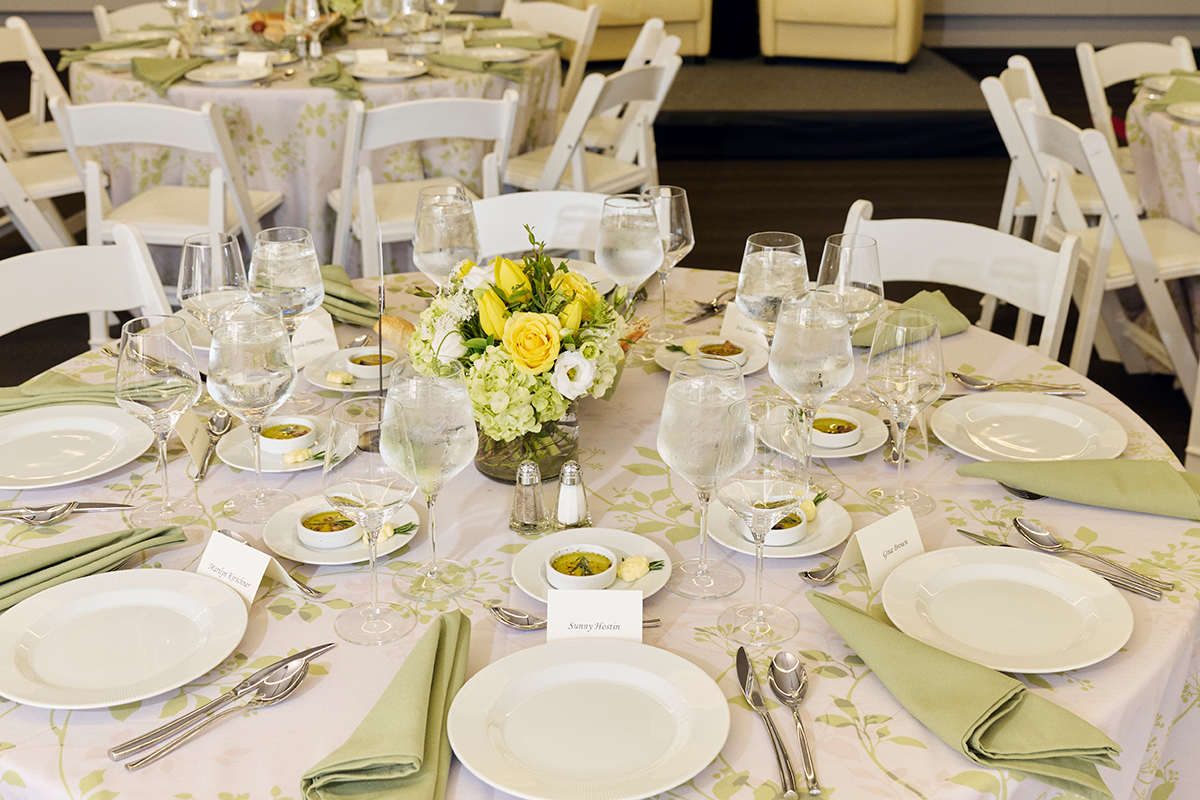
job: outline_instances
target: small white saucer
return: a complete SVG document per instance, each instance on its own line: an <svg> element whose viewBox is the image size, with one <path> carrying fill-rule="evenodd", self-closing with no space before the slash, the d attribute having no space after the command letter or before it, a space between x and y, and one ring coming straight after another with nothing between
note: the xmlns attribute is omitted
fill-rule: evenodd
<svg viewBox="0 0 1200 800"><path fill-rule="evenodd" d="M265 525L263 533L264 544L277 555L303 563L318 565L343 565L369 561L369 548L361 539L345 547L328 550L309 548L299 540L296 530L297 524L302 515L312 509L327 504L323 496L301 499L276 513ZM377 558L381 558L394 552L408 544L415 536L417 529L409 533L393 535L377 546ZM418 513L406 503L397 509L390 521L396 528L409 523L419 524Z"/></svg>

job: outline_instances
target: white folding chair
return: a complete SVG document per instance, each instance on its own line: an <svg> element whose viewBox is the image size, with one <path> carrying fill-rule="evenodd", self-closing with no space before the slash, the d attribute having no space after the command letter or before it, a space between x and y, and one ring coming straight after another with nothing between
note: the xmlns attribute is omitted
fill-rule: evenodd
<svg viewBox="0 0 1200 800"><path fill-rule="evenodd" d="M353 101L347 127L340 187L328 193L327 202L336 212L333 263L345 264L352 232L362 243L363 276L380 277L383 268L378 251L380 243L411 241L419 191L423 186L462 182L445 176L408 181L374 183L369 165L365 163L375 151L422 140L456 138L492 141L491 151L484 156L480 173L482 197L499 195L514 127L519 98L517 90L508 89L501 100L473 98L437 98L402 102L367 110L361 101ZM473 201L479 196L467 189Z"/></svg>
<svg viewBox="0 0 1200 800"><path fill-rule="evenodd" d="M83 192L82 183L67 152L44 153L26 157L18 148L4 120L0 117L0 206L9 209L10 220L33 250L74 245L73 231L83 227L83 214L75 215L70 222L64 220L51 199Z"/></svg>
<svg viewBox="0 0 1200 800"><path fill-rule="evenodd" d="M1183 36L1175 36L1169 44L1149 42L1136 42L1113 45L1098 51L1090 43L1082 42L1075 47L1093 126L1097 130L1101 132L1112 150L1122 171L1133 172L1133 163L1128 148L1118 145L1112 121L1112 109L1108 102L1105 91L1110 86L1135 79L1144 73L1170 73L1174 68L1194 72L1197 68L1190 40Z"/></svg>
<svg viewBox="0 0 1200 800"><path fill-rule="evenodd" d="M24 61L31 71L29 112L7 120L16 148L24 155L64 150L65 146L55 121L47 119L46 107L47 99L56 97L67 98L67 93L25 20L16 16L9 16L0 32L0 62Z"/></svg>
<svg viewBox="0 0 1200 800"><path fill-rule="evenodd" d="M510 19L515 26L544 32L552 36L570 40L574 45L559 97L559 110L565 110L571 107L583 80L590 51L600 19L601 6L593 4L582 10L546 0L532 0L525 2L518 0L506 0L501 13L502 18Z"/></svg>
<svg viewBox="0 0 1200 800"><path fill-rule="evenodd" d="M1036 350L1047 358L1056 359L1061 345L1072 285L1080 251L1079 236L1066 235L1056 252L1013 235L974 224L936 219L906 219L876 220L872 218L873 208L869 201L859 199L851 206L844 229L845 233L861 233L876 239L884 282L900 280L943 283L993 295L1013 305L1044 317L1041 335Z"/></svg>
<svg viewBox="0 0 1200 800"><path fill-rule="evenodd" d="M557 191L553 192L518 192L481 200L474 204L482 264L498 255L521 254L531 249L525 226L532 228L536 240L545 244L548 250L558 250L594 252L597 241L605 194L586 192Z"/></svg>
<svg viewBox="0 0 1200 800"><path fill-rule="evenodd" d="M137 31L144 26L164 27L174 26L175 21L169 12L159 2L148 2L127 6L110 12L104 5L93 5L93 14L101 39L107 41L113 39L115 34L125 31Z"/></svg>

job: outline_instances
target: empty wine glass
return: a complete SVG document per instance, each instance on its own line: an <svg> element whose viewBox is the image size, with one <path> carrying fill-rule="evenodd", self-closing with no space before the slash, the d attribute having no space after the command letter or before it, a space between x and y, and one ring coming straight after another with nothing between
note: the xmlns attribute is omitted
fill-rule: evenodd
<svg viewBox="0 0 1200 800"><path fill-rule="evenodd" d="M867 368L866 386L869 393L891 413L896 427L897 469L895 486L872 489L868 494L889 512L908 507L916 517L933 511L933 501L927 494L904 484L904 454L908 428L919 413L943 393L945 385L938 321L932 314L915 309L898 308L887 313L876 326Z"/></svg>
<svg viewBox="0 0 1200 800"><path fill-rule="evenodd" d="M249 523L266 522L272 515L297 499L293 493L276 488L268 489L263 486L261 462L260 434L264 420L283 405L294 389L297 375L287 331L279 310L270 311L250 302L224 308L218 316L210 350L208 388L214 399L246 423L250 431L256 475L256 489L232 495L225 507L225 514L237 520Z"/></svg>
<svg viewBox="0 0 1200 800"><path fill-rule="evenodd" d="M424 0L399 0L399 9L398 14L402 26L407 34L410 41L415 42L418 36L427 29L429 17Z"/></svg>
<svg viewBox="0 0 1200 800"><path fill-rule="evenodd" d="M445 35L445 29L448 17L454 10L457 6L457 0L427 0L427 4L432 18L439 27L443 38Z"/></svg>
<svg viewBox="0 0 1200 800"><path fill-rule="evenodd" d="M334 407L326 445L322 484L325 500L364 529L368 544L370 572L370 601L344 610L335 621L335 630L342 639L357 644L382 644L403 636L416 626L416 614L405 615L378 600L377 541L383 526L399 506L408 502L416 491L417 483L402 420L387 404L383 396L346 399Z"/></svg>
<svg viewBox="0 0 1200 800"><path fill-rule="evenodd" d="M725 426L725 411L733 403L745 397L745 386L740 367L730 359L708 356L688 356L678 360L673 367L663 406L658 432L658 452L667 465L693 486L700 502L700 557L675 561L667 585L668 589L683 596L700 599L724 597L736 591L745 582L742 573L736 566L726 563L710 563L707 557L709 507L712 494L721 478L719 454Z"/></svg>
<svg viewBox="0 0 1200 800"><path fill-rule="evenodd" d="M664 248L664 259L658 270L661 293L661 303L659 321L643 338L647 341L657 345L672 341L672 336L666 325L666 291L667 279L671 269L681 261L693 248L695 243L686 191L678 186L656 185L644 190L642 194L652 200Z"/></svg>
<svg viewBox="0 0 1200 800"><path fill-rule="evenodd" d="M473 205L463 186L458 183L423 187L419 192L412 244L414 265L439 286L449 278L464 260L478 262L480 249Z"/></svg>
<svg viewBox="0 0 1200 800"><path fill-rule="evenodd" d="M184 240L178 280L178 289L181 305L211 332L215 324L219 310L223 307L246 300L249 296L246 271L238 241L234 236L220 232L191 235Z"/></svg>
<svg viewBox="0 0 1200 800"><path fill-rule="evenodd" d="M207 0L208 12L213 29L220 32L213 37L214 41L226 41L231 33L235 24L235 20L241 12L241 0Z"/></svg>
<svg viewBox="0 0 1200 800"><path fill-rule="evenodd" d="M399 0L363 0L363 11L366 18L375 28L378 36L385 36L385 26L396 16L399 6Z"/></svg>
<svg viewBox="0 0 1200 800"><path fill-rule="evenodd" d="M780 304L785 296L805 291L808 282L807 265L802 242L799 236L785 232L760 232L748 236L740 269L735 304L742 314L756 323L763 332L769 349L772 345ZM773 377L768 373L768 395L773 394Z"/></svg>
<svg viewBox="0 0 1200 800"><path fill-rule="evenodd" d="M603 204L595 255L596 263L616 284L628 287L630 294L661 267L664 261L664 247L655 211L655 204L650 198L631 194L607 196Z"/></svg>
<svg viewBox="0 0 1200 800"><path fill-rule="evenodd" d="M859 234L837 234L827 237L816 282L816 288L838 293L843 299L852 334L872 316L882 303L884 293L876 242L872 237ZM838 399L861 405L869 405L874 402L862 387L857 386L841 391Z"/></svg>
<svg viewBox="0 0 1200 800"><path fill-rule="evenodd" d="M799 458L799 432L801 409L786 401L770 397L743 400L729 406L720 456L725 477L716 493L722 503L741 518L748 528L755 543L756 559L754 602L729 607L719 616L719 624L735 642L750 645L764 645L782 642L795 636L799 626L797 618L784 608L762 602L763 550L766 537L774 525L799 508L806 487Z"/></svg>
<svg viewBox="0 0 1200 800"><path fill-rule="evenodd" d="M161 0L161 5L171 16L173 20L173 24L177 27L182 24L184 16L187 10L188 4L187 0Z"/></svg>
<svg viewBox="0 0 1200 800"><path fill-rule="evenodd" d="M122 327L116 382L116 402L121 409L145 422L155 434L159 452L158 471L162 484L163 499L139 507L130 516L131 523L140 527L190 524L205 512L201 505L189 499L172 500L169 488L166 447L172 429L183 413L195 404L201 393L200 381L186 324L182 319L172 316L145 316L128 321Z"/></svg>

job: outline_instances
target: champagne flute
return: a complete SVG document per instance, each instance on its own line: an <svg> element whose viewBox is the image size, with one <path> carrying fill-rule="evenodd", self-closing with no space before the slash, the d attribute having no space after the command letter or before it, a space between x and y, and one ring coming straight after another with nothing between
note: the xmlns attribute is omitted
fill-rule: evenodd
<svg viewBox="0 0 1200 800"><path fill-rule="evenodd" d="M191 235L184 240L178 282L179 297L182 307L198 320L211 332L221 308L247 300L249 296L246 271L238 241L234 236L220 232Z"/></svg>
<svg viewBox="0 0 1200 800"><path fill-rule="evenodd" d="M172 429L184 412L195 404L201 393L200 381L185 320L172 316L146 316L130 320L122 326L120 353L117 366L116 391L117 406L145 422L155 434L159 452L158 472L162 482L163 500L140 506L130 516L131 523L140 527L167 525L185 525L195 521L203 514L203 506L189 499L172 500L169 488L166 445Z"/></svg>
<svg viewBox="0 0 1200 800"><path fill-rule="evenodd" d="M876 326L867 368L866 386L869 393L891 413L896 426L897 470L895 486L872 489L868 494L889 512L908 507L916 517L933 511L933 500L926 493L904 485L904 453L908 428L920 412L943 393L945 385L938 320L929 313L915 309L898 308L887 313Z"/></svg>
<svg viewBox="0 0 1200 800"><path fill-rule="evenodd" d="M876 241L871 237L859 234L835 234L826 239L815 287L837 293L843 298L852 334L870 318L881 305L884 293ZM869 406L874 401L860 386L840 393L840 399L860 405Z"/></svg>
<svg viewBox="0 0 1200 800"><path fill-rule="evenodd" d="M742 586L745 578L735 565L709 563L707 556L708 538L707 531L709 506L712 494L721 478L718 456L725 426L725 411L733 403L745 398L745 386L740 367L730 359L710 356L688 356L678 360L673 367L658 429L658 451L666 464L694 487L700 502L700 557L675 561L667 585L668 589L683 596L699 599L719 598L730 595Z"/></svg>
<svg viewBox="0 0 1200 800"><path fill-rule="evenodd" d="M784 608L762 602L763 557L765 540L772 527L789 514L798 510L805 490L805 482L798 456L800 446L798 430L802 410L787 401L768 397L738 401L728 409L720 456L725 478L718 487L717 494L722 503L741 518L749 529L755 543L756 557L754 602L730 607L721 613L718 622L733 640L746 645L776 644L791 638L799 631L798 619Z"/></svg>
<svg viewBox="0 0 1200 800"><path fill-rule="evenodd" d="M433 375L419 375L407 364L388 392L388 402L402 418L406 430L418 486L426 500L430 543L430 559L425 564L407 563L393 576L393 587L402 597L427 602L438 602L457 596L471 587L475 581L475 573L471 568L454 561L438 558L436 546L435 505L438 493L446 483L473 462L478 444L478 437L461 364L456 361L438 361Z"/></svg>
<svg viewBox="0 0 1200 800"><path fill-rule="evenodd" d="M424 186L419 192L412 244L414 265L439 286L449 278L464 260L478 262L480 249L473 205L463 186L459 184Z"/></svg>
<svg viewBox="0 0 1200 800"><path fill-rule="evenodd" d="M784 232L760 232L748 236L740 269L735 304L742 314L756 323L763 332L769 349L772 344L781 301L785 296L806 290L808 281L806 260L802 242L799 236ZM768 371L768 397L773 393L773 378Z"/></svg>
<svg viewBox="0 0 1200 800"><path fill-rule="evenodd" d="M332 410L331 428L326 442L322 484L325 500L364 529L368 544L370 571L370 601L344 610L335 621L335 631L344 640L358 644L383 644L403 636L415 627L417 615L401 613L378 600L377 543L383 526L399 506L408 502L416 491L417 483L402 419L381 396L345 399Z"/></svg>
<svg viewBox="0 0 1200 800"><path fill-rule="evenodd" d="M363 5L364 15L376 30L377 35L381 37L385 35L385 27L396 15L398 11L398 0L364 0Z"/></svg>
<svg viewBox="0 0 1200 800"><path fill-rule="evenodd" d="M813 290L805 293L788 295L781 303L777 322L775 342L770 354L769 371L773 378L791 397L803 411L800 440L804 461L805 495L823 491L833 500L845 493L842 485L820 486L812 478L812 459L811 446L813 421L821 405L850 382L854 373L849 323L843 300L839 295L824 291Z"/></svg>
<svg viewBox="0 0 1200 800"><path fill-rule="evenodd" d="M669 343L673 338L666 325L666 285L670 270L692 250L695 242L686 191L680 187L667 185L656 185L644 190L642 194L653 201L665 253L663 262L658 269L661 293L661 306L658 324L649 331L643 339L655 344Z"/></svg>
<svg viewBox="0 0 1200 800"><path fill-rule="evenodd" d="M294 389L297 375L287 331L279 310L269 311L251 302L227 307L219 314L212 340L208 389L214 399L246 423L250 431L256 475L256 489L231 496L225 507L225 514L239 521L250 523L266 522L272 515L297 499L293 493L279 489L263 487L260 436L264 420L283 405Z"/></svg>

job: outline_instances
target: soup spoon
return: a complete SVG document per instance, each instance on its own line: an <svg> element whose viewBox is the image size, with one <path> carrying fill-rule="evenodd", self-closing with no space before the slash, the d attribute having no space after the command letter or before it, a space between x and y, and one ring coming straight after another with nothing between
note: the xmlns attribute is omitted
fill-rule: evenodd
<svg viewBox="0 0 1200 800"><path fill-rule="evenodd" d="M1157 580L1132 570L1118 563L1097 554L1084 550L1069 547L1040 526L1029 520L1019 517L1014 519L1014 525L1019 533L1036 548L1048 552L1083 555L1103 563L1138 581L1164 591L1174 589L1174 584Z"/></svg>
<svg viewBox="0 0 1200 800"><path fill-rule="evenodd" d="M493 617L506 626L519 630L535 630L544 629L547 625L547 620L516 608L494 605L487 606ZM658 627L661 623L659 619L643 619L643 628Z"/></svg>
<svg viewBox="0 0 1200 800"><path fill-rule="evenodd" d="M803 769L809 795L821 795L822 793L815 771L815 767L802 720L799 713L799 704L803 700L807 687L807 673L800 659L791 652L781 651L774 656L769 668L768 678L771 688L778 699L791 709L797 729Z"/></svg>
<svg viewBox="0 0 1200 800"><path fill-rule="evenodd" d="M982 390L994 389L1003 386L1015 386L1033 389L1058 390L1078 390L1082 387L1078 384L1061 384L1020 380L988 381L956 371L949 371L950 375L961 384L971 389Z"/></svg>

